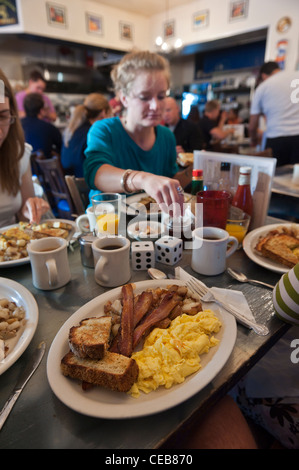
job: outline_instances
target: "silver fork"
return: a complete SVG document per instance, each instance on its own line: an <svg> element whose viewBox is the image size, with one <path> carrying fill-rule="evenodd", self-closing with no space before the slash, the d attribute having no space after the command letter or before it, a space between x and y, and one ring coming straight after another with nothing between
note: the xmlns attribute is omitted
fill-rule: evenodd
<svg viewBox="0 0 299 470"><path fill-rule="evenodd" d="M214 302L226 310L230 313L234 315L237 320L244 325L252 329L256 334L264 336L269 334L268 328L264 325L258 324L255 322L250 320L245 317L238 311L232 307L224 304L217 300L212 293L205 284L194 278L190 278L192 279L187 280L186 284L190 290L199 295L203 301L208 302Z"/></svg>

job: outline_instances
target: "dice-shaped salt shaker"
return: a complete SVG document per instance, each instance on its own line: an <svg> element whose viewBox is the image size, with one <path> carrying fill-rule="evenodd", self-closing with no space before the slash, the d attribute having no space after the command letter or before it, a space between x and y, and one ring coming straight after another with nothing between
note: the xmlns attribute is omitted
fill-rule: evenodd
<svg viewBox="0 0 299 470"><path fill-rule="evenodd" d="M155 241L155 257L156 261L165 264L169 265L173 265L177 263L182 258L183 244L183 240L176 237L165 236Z"/></svg>
<svg viewBox="0 0 299 470"><path fill-rule="evenodd" d="M152 241L139 241L137 242L132 242L131 247L131 255L132 269L140 271L142 270L146 270L150 268L155 266L155 252L154 245Z"/></svg>

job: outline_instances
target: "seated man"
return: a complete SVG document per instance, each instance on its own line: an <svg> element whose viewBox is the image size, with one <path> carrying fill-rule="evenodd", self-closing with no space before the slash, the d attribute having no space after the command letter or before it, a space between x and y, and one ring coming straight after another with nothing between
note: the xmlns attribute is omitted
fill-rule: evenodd
<svg viewBox="0 0 299 470"><path fill-rule="evenodd" d="M224 111L221 112L220 103L216 100L212 100L207 102L205 108L204 115L199 124L203 135L204 141L204 149L210 149L213 141L218 142L226 138L230 134L235 132L231 129L224 131L223 127L227 119L227 113Z"/></svg>
<svg viewBox="0 0 299 470"><path fill-rule="evenodd" d="M45 156L49 159L52 155L52 151L56 153L60 154L62 142L62 137L60 131L53 124L46 122L42 119L43 114L44 102L43 97L38 93L27 94L24 100L24 107L26 115L21 121L25 136L25 141L33 147L33 152L42 150Z"/></svg>
<svg viewBox="0 0 299 470"><path fill-rule="evenodd" d="M176 146L177 154L187 152L192 152L195 150L201 150L203 145L203 140L200 129L194 122L185 120L181 117L179 107L175 99L171 97L167 97L165 100L165 108L163 118L164 124L172 130L174 134L176 141Z"/></svg>

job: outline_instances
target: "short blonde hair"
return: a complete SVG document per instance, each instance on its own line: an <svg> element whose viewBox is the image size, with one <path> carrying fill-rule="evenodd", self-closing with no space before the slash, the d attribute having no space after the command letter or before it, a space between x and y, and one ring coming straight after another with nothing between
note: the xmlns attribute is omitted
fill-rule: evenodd
<svg viewBox="0 0 299 470"><path fill-rule="evenodd" d="M208 101L205 106L205 110L206 112L210 112L216 110L220 108L220 104L218 100L210 100L212 101Z"/></svg>
<svg viewBox="0 0 299 470"><path fill-rule="evenodd" d="M126 96L131 91L132 84L136 77L136 74L140 71L161 71L165 72L166 79L169 87L170 87L170 67L168 61L160 55L149 51L132 51L124 56L118 64L111 70L111 76L114 86L114 90L116 94L121 90Z"/></svg>

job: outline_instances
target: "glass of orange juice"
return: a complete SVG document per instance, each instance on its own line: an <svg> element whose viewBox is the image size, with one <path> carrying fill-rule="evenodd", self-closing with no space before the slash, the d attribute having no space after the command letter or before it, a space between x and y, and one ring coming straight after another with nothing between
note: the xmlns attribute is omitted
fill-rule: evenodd
<svg viewBox="0 0 299 470"><path fill-rule="evenodd" d="M119 221L121 209L121 204L122 198L120 194L116 193L99 193L94 195L91 199L96 219L96 232L97 236L112 235L118 235Z"/></svg>
<svg viewBox="0 0 299 470"><path fill-rule="evenodd" d="M238 239L239 243L239 248L241 247L244 238L248 230L251 218L251 217L240 209L235 207L230 207L229 214L226 225L226 230L229 234L229 235L233 236Z"/></svg>

